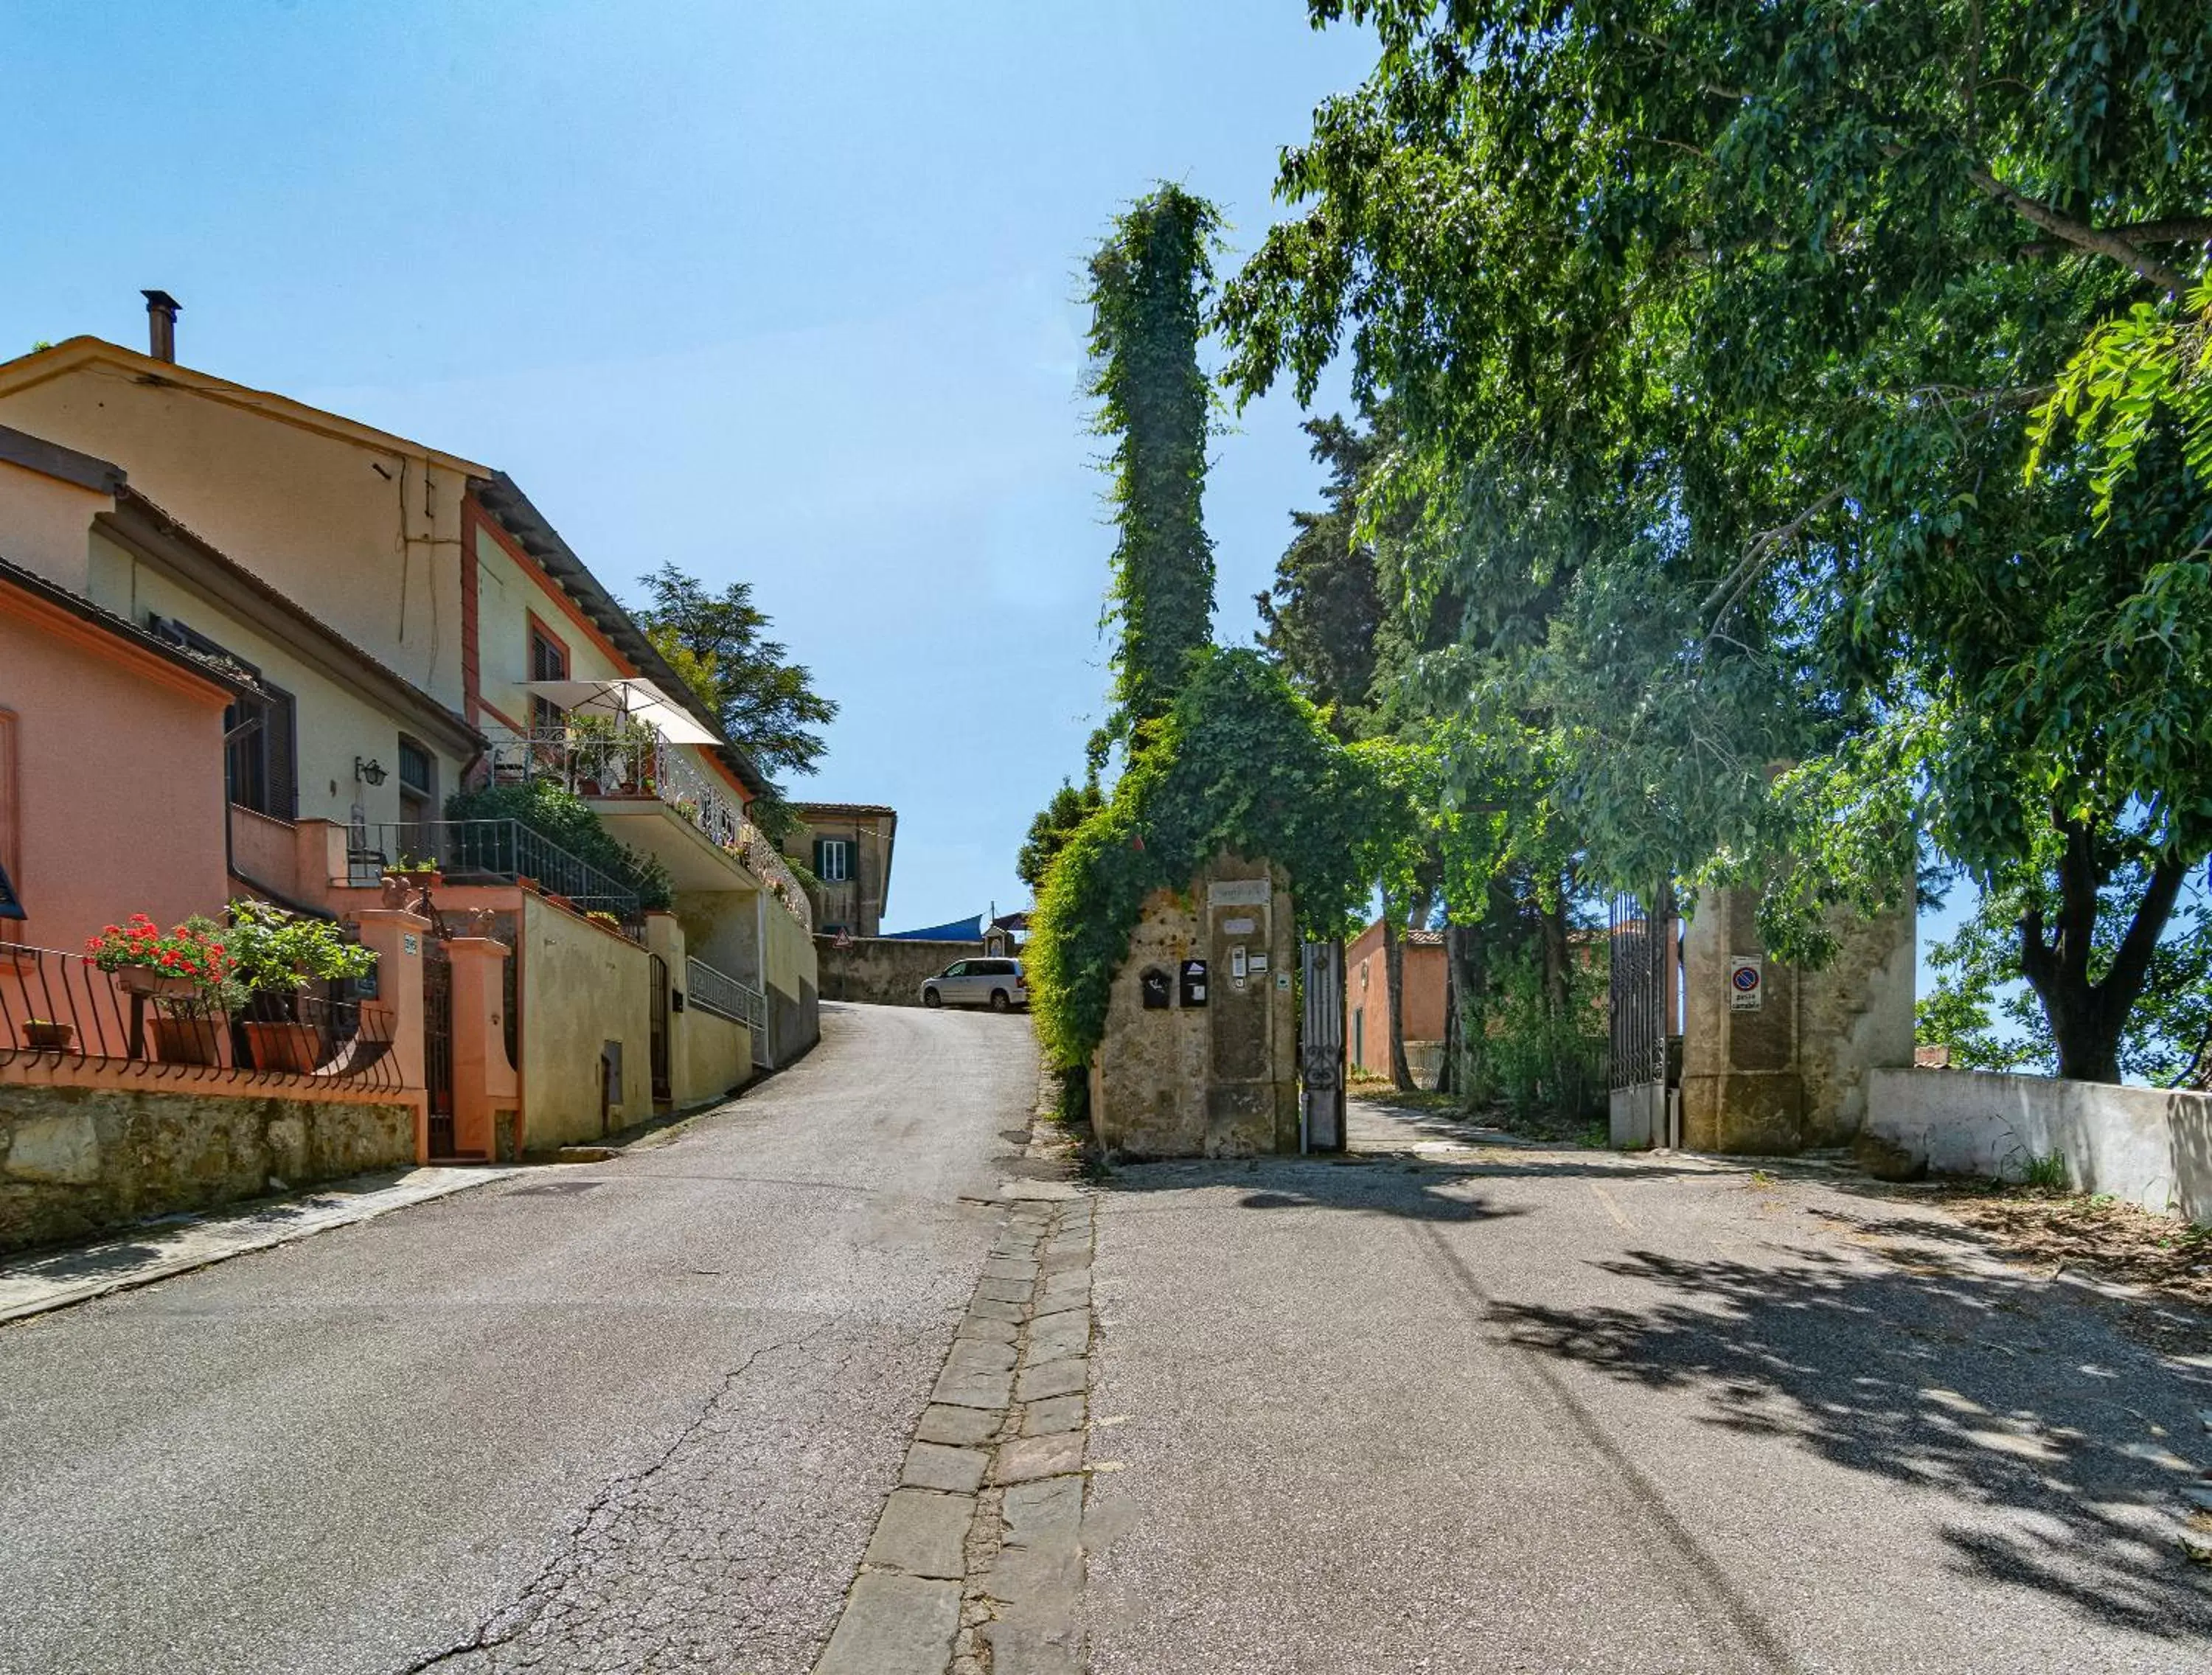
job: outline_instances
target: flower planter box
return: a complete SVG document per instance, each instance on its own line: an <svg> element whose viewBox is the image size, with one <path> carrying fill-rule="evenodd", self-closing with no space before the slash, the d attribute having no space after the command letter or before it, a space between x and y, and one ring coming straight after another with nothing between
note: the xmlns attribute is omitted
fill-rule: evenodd
<svg viewBox="0 0 2212 1675"><path fill-rule="evenodd" d="M162 999L187 998L195 992L195 979L168 974L146 966L124 966L117 968L113 974L117 984L125 993Z"/></svg>
<svg viewBox="0 0 2212 1675"><path fill-rule="evenodd" d="M313 1074L319 1067L321 1053L320 1034L313 1025L291 1022L267 1022L247 1020L243 1025L255 1068L264 1071L278 1071L305 1075Z"/></svg>
<svg viewBox="0 0 2212 1675"><path fill-rule="evenodd" d="M189 1015L181 1017L157 1014L151 1021L157 1059L167 1064L219 1065L221 1030L216 1018Z"/></svg>
<svg viewBox="0 0 2212 1675"><path fill-rule="evenodd" d="M73 1045L74 1026L66 1023L31 1019L24 1023L24 1045L31 1050L65 1052Z"/></svg>

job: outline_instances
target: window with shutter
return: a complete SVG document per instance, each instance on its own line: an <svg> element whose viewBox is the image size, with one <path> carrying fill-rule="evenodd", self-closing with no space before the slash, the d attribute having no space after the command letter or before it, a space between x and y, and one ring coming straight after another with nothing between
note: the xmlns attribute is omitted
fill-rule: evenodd
<svg viewBox="0 0 2212 1675"><path fill-rule="evenodd" d="M534 681L565 680L569 677L568 650L532 618L530 626L530 680ZM564 710L544 696L533 695L531 701L532 727L538 731L558 731L563 724Z"/></svg>
<svg viewBox="0 0 2212 1675"><path fill-rule="evenodd" d="M296 820L298 813L295 699L289 693L264 683L267 697L264 707L264 747L269 799L260 811L282 820Z"/></svg>
<svg viewBox="0 0 2212 1675"><path fill-rule="evenodd" d="M17 716L11 711L0 709L0 919L19 920L25 916L15 881L21 877L18 842Z"/></svg>

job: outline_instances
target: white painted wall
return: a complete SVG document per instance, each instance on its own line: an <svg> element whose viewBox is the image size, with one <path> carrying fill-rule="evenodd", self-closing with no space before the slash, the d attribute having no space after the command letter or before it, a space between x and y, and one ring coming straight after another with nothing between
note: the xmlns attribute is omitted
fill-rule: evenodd
<svg viewBox="0 0 2212 1675"><path fill-rule="evenodd" d="M1972 1071L1876 1068L1869 1071L1867 1131L1900 1147L1938 1173L2019 1180L2031 1161L2057 1154L2066 1161L2069 1184L2078 1191L2110 1194L2155 1212L2179 1213L2199 1223L2212 1224L2212 1095Z"/></svg>

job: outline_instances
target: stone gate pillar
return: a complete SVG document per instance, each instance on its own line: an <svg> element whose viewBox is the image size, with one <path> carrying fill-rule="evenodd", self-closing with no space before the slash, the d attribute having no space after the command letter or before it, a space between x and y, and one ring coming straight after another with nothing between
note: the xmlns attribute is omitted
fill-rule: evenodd
<svg viewBox="0 0 2212 1675"><path fill-rule="evenodd" d="M1236 1156L1298 1150L1296 974L1298 951L1292 901L1285 883L1269 863L1223 855L1184 891L1160 889L1147 898L1113 983L1104 1035L1091 1067L1091 1117L1100 1144L1110 1150L1140 1156Z"/></svg>
<svg viewBox="0 0 2212 1675"><path fill-rule="evenodd" d="M1911 908L1865 919L1838 912L1830 925L1841 944L1836 957L1818 971L1802 971L1768 958L1755 924L1757 891L1740 889L1707 892L1700 898L1685 938L1683 968L1682 1144L1691 1150L1775 1155L1847 1144L1865 1117L1865 1075L1871 1068L1909 1065L1912 1061L1917 921Z"/></svg>

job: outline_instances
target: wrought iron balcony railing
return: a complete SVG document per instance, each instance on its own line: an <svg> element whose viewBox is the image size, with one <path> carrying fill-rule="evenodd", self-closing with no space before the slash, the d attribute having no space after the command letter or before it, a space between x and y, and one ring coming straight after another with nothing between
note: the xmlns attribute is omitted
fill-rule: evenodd
<svg viewBox="0 0 2212 1675"><path fill-rule="evenodd" d="M140 967L106 973L82 955L0 943L0 1065L28 1060L57 1067L96 1062L138 1065L163 1079L263 1083L302 1081L388 1092L402 1087L399 1068L392 1053L389 1012L345 997L339 984L331 996L314 991L252 996L234 1012L179 980Z"/></svg>
<svg viewBox="0 0 2212 1675"><path fill-rule="evenodd" d="M386 868L427 861L435 864L448 883L459 883L532 881L544 892L565 897L582 913L602 912L613 915L634 939L643 940L643 916L639 895L630 885L514 818L359 824L348 828L348 883L358 885L375 883Z"/></svg>
<svg viewBox="0 0 2212 1675"><path fill-rule="evenodd" d="M653 798L674 810L759 878L802 927L811 930L812 914L805 895L779 851L743 815L741 805L687 756L647 725L587 721L491 739L486 766L493 783L520 783L548 779L588 799Z"/></svg>

